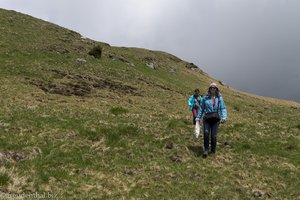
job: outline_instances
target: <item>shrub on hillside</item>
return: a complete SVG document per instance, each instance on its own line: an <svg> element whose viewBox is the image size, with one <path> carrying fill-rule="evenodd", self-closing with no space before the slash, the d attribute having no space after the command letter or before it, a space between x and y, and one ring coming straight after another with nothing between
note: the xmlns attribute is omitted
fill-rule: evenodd
<svg viewBox="0 0 300 200"><path fill-rule="evenodd" d="M102 54L102 47L100 45L96 45L98 46L93 47L89 52L88 54L95 57L95 58L100 59Z"/></svg>

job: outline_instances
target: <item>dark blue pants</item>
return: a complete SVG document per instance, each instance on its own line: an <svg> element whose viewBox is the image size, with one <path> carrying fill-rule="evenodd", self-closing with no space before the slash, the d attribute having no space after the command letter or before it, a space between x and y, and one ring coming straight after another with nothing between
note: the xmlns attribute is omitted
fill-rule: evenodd
<svg viewBox="0 0 300 200"><path fill-rule="evenodd" d="M209 123L204 121L204 147L208 152L209 146L209 139L211 135L211 152L213 152L213 154L216 150L217 140L217 134L219 123L220 122L213 123Z"/></svg>

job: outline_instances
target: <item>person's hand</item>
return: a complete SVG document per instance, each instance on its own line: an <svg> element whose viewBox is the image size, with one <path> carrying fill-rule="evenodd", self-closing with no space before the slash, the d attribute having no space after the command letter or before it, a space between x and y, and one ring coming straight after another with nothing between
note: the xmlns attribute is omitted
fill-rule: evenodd
<svg viewBox="0 0 300 200"><path fill-rule="evenodd" d="M203 120L201 119L199 123L201 127L203 124Z"/></svg>
<svg viewBox="0 0 300 200"><path fill-rule="evenodd" d="M225 119L221 119L221 123L223 124L227 121Z"/></svg>

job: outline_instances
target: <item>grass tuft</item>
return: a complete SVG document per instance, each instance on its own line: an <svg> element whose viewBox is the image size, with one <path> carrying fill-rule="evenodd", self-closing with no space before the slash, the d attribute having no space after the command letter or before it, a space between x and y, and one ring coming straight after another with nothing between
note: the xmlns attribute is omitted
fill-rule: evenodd
<svg viewBox="0 0 300 200"><path fill-rule="evenodd" d="M111 146L115 146L119 144L122 139L125 140L129 138L135 137L138 135L139 131L140 130L136 127L132 125L119 125L115 127L103 128L102 127L101 132L105 133L107 141L107 145Z"/></svg>
<svg viewBox="0 0 300 200"><path fill-rule="evenodd" d="M110 109L110 113L111 113L115 115L119 115L124 114L130 112L126 109L121 107L115 107Z"/></svg>
<svg viewBox="0 0 300 200"><path fill-rule="evenodd" d="M8 174L6 173L1 173L0 176L0 186L7 186L9 184L10 178Z"/></svg>
<svg viewBox="0 0 300 200"><path fill-rule="evenodd" d="M169 121L167 125L168 128L175 129L180 128L184 128L188 127L188 126L190 122L188 120L182 119L173 119Z"/></svg>

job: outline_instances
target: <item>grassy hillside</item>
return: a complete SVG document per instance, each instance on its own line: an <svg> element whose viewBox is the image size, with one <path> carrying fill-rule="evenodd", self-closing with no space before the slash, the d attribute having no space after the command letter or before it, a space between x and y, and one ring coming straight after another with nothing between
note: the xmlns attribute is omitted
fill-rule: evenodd
<svg viewBox="0 0 300 200"><path fill-rule="evenodd" d="M300 175L300 106L296 103L250 95L219 84L228 110L228 122L219 129L217 155L202 159L202 136L199 141L194 138L191 117L186 101L196 87L204 94L208 85L213 79L203 72L192 69L193 65L167 53L136 48L114 47L107 44L83 38L79 34L50 23L39 20L26 15L0 9L0 103L0 198L12 194L26 194L50 192L62 199L252 199L256 197L263 199L300 199ZM101 59L88 54L95 47L102 48Z"/></svg>

